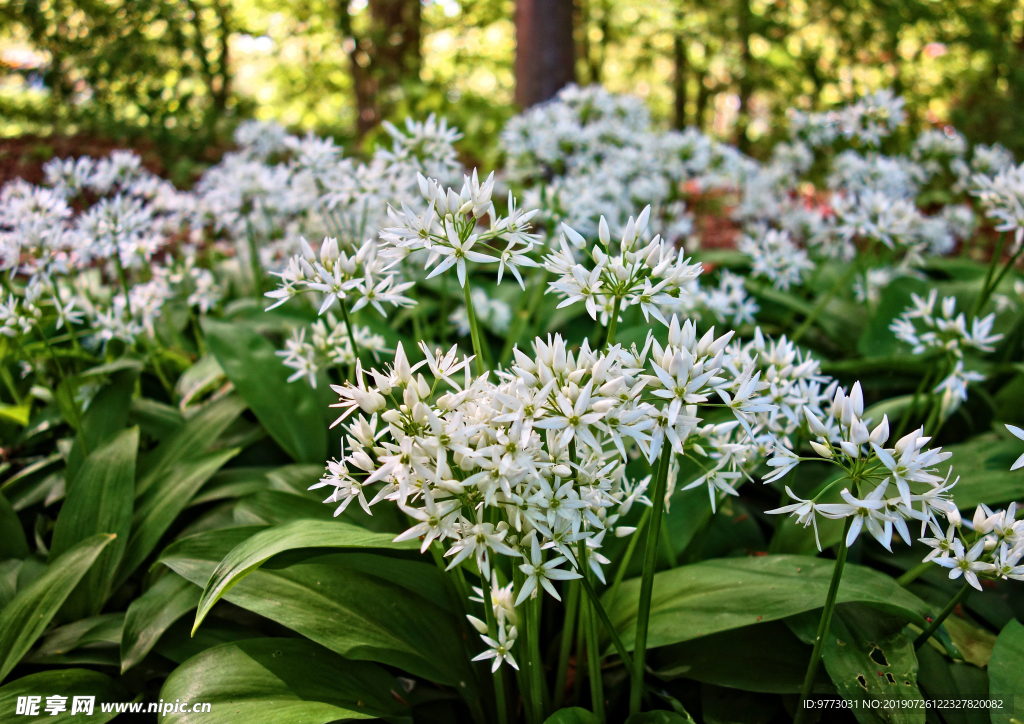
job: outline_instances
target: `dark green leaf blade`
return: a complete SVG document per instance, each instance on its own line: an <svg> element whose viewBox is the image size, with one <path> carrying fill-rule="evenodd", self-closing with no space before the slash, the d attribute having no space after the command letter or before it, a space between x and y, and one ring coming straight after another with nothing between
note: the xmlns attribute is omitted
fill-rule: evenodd
<svg viewBox="0 0 1024 724"><path fill-rule="evenodd" d="M50 550L50 561L55 559L81 541L98 533L111 533L117 536L97 560L64 605L61 616L67 621L98 614L109 595L116 572L125 550L132 519L136 458L139 441L139 428L131 428L120 433L108 443L97 449L84 460L74 486L69 491L56 522Z"/></svg>
<svg viewBox="0 0 1024 724"><path fill-rule="evenodd" d="M30 549L21 523L15 511L5 496L0 492L0 561L12 558L24 558L29 555Z"/></svg>
<svg viewBox="0 0 1024 724"><path fill-rule="evenodd" d="M103 550L116 536L109 534L98 534L79 543L48 565L44 572L14 598L0 614L0 682L4 679L42 633L68 596L86 573Z"/></svg>
<svg viewBox="0 0 1024 724"><path fill-rule="evenodd" d="M216 602L235 585L274 555L289 550L320 547L418 549L418 541L395 542L392 535L371 532L339 521L299 520L262 531L235 547L218 565L206 586L199 603L193 633Z"/></svg>
<svg viewBox="0 0 1024 724"><path fill-rule="evenodd" d="M1013 720L1024 721L1024 625L1012 620L1003 629L997 639L988 667L991 699L1002 701L1002 707L991 711L991 724L1010 724Z"/></svg>
<svg viewBox="0 0 1024 724"><path fill-rule="evenodd" d="M228 377L267 431L296 462L321 463L327 458L327 433L315 392L305 384L292 384L287 381L289 374L269 341L251 329L241 325L219 322L206 318L203 325L210 348Z"/></svg>
<svg viewBox="0 0 1024 724"><path fill-rule="evenodd" d="M166 476L141 497L131 522L131 532L122 562L117 574L116 585L122 584L156 547L163 535L197 492L226 462L238 454L239 449L229 449L199 455L179 463L168 471Z"/></svg>
<svg viewBox="0 0 1024 724"><path fill-rule="evenodd" d="M163 701L210 702L210 711L203 713L170 713L160 720L169 724L238 724L324 724L338 720L407 717L411 712L391 695L395 680L385 669L370 663L349 661L317 644L302 639L262 638L221 645L191 658L169 676L161 691Z"/></svg>
<svg viewBox="0 0 1024 724"><path fill-rule="evenodd" d="M154 585L130 604L127 611L121 642L121 669L122 673L139 663L150 651L168 627L186 613L198 605L201 589L171 571L167 571Z"/></svg>
<svg viewBox="0 0 1024 724"><path fill-rule="evenodd" d="M770 555L757 557L714 559L661 572L655 575L648 642L651 648L688 640L722 631L786 617L821 607L825 599L834 561L794 555ZM901 587L890 577L863 566L847 565L838 594L838 602L855 601L865 602L919 624L929 612L928 605ZM623 582L615 602L606 593L604 602L610 618L629 649L635 636L638 578Z"/></svg>
<svg viewBox="0 0 1024 724"><path fill-rule="evenodd" d="M102 724L117 716L117 712L103 713L99 704L107 702L125 702L131 700L131 695L111 677L86 669L60 669L41 672L22 677L0 688L0 711L10 715L14 720L18 697L43 695L38 716L20 716L15 720L26 723L59 721L63 724ZM59 694L67 697L66 712L58 716L51 716L45 712L45 694ZM94 708L91 715L80 713L71 716L74 696L95 696Z"/></svg>

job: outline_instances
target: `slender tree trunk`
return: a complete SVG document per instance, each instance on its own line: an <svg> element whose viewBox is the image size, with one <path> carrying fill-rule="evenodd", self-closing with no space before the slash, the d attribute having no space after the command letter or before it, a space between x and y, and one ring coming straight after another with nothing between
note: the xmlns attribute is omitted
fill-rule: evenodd
<svg viewBox="0 0 1024 724"><path fill-rule="evenodd" d="M517 0L516 11L516 58L515 65L516 85L515 100L520 107L525 108L552 98L561 88L575 81L575 44L573 34L573 0Z"/></svg>
<svg viewBox="0 0 1024 724"><path fill-rule="evenodd" d="M750 103L754 88L753 69L753 60L750 48L750 37L753 31L752 26L753 14L750 7L751 0L739 0L738 29L740 34L742 75L739 82L740 109L738 114L736 131L738 148L744 152L748 152L750 144L747 135L747 129L751 120L751 114Z"/></svg>
<svg viewBox="0 0 1024 724"><path fill-rule="evenodd" d="M687 54L681 26L682 19L681 12L677 11L676 17L677 27L674 37L674 53L675 69L673 85L674 89L674 127L681 130L686 126L687 82Z"/></svg>
<svg viewBox="0 0 1024 724"><path fill-rule="evenodd" d="M357 110L357 132L360 137L379 124L393 109L397 103L404 80L418 78L421 66L421 0L369 0L369 26L365 33L355 31L347 0L338 0L336 7L338 29L343 38L343 45L349 57Z"/></svg>

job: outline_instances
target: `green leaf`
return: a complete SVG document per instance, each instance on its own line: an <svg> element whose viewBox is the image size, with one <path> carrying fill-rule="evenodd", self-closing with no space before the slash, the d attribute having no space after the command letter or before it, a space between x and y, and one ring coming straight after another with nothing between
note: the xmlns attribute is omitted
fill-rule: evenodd
<svg viewBox="0 0 1024 724"><path fill-rule="evenodd" d="M204 590L198 606L193 632L201 623L215 603L233 587L274 555L289 550L320 547L417 549L419 545L415 540L396 543L392 535L372 532L337 521L298 520L262 531L235 547L216 568Z"/></svg>
<svg viewBox="0 0 1024 724"><path fill-rule="evenodd" d="M46 570L32 584L21 590L0 614L0 682L4 679L42 633L65 600L86 573L103 550L116 536L109 534L98 534L79 543L47 566Z"/></svg>
<svg viewBox="0 0 1024 724"><path fill-rule="evenodd" d="M170 713L160 719L167 724L236 724L323 724L340 720L407 717L411 712L392 695L396 680L384 669L373 664L352 662L311 642L299 639L263 638L223 645L206 651L187 661L169 676L159 695L165 701L199 701L212 704L207 713Z"/></svg>
<svg viewBox="0 0 1024 724"><path fill-rule="evenodd" d="M64 724L102 724L117 716L117 712L103 713L99 704L109 702L125 702L131 700L131 695L111 677L86 669L61 669L32 674L20 678L0 688L0 711L25 724L47 722L60 722ZM15 717L18 697L42 696L38 715ZM67 711L58 716L51 716L45 712L46 696L55 694L67 697L66 706ZM75 696L95 696L95 705L91 715L81 713L70 715Z"/></svg>
<svg viewBox="0 0 1024 724"><path fill-rule="evenodd" d="M85 459L75 484L69 491L56 522L50 549L50 561L54 560L80 542L97 533L111 533L118 536L103 552L67 600L62 611L62 619L72 620L98 614L111 592L111 587L126 546L132 518L136 457L139 441L139 428L130 428L96 450Z"/></svg>
<svg viewBox="0 0 1024 724"><path fill-rule="evenodd" d="M0 561L11 558L24 558L29 555L29 548L21 522L6 496L0 493Z"/></svg>
<svg viewBox="0 0 1024 724"><path fill-rule="evenodd" d="M145 434L159 440L167 439L183 426L185 420L178 408L147 398L136 398L131 401L129 415L129 424L138 425Z"/></svg>
<svg viewBox="0 0 1024 724"><path fill-rule="evenodd" d="M209 346L232 383L274 440L297 462L322 463L327 456L327 433L315 392L305 383L288 383L289 371L282 363L271 343L254 331L242 325L218 322L206 318L203 323Z"/></svg>
<svg viewBox="0 0 1024 724"><path fill-rule="evenodd" d="M918 684L928 699L947 700L967 699L986 700L990 698L989 685L983 670L969 664L950 661L932 647L925 646L917 651L918 668ZM941 710L946 724L990 724L989 709L951 708Z"/></svg>
<svg viewBox="0 0 1024 724"><path fill-rule="evenodd" d="M780 620L717 633L651 650L650 665L659 678L667 680L685 678L705 683L763 693L792 694L800 692L812 648L802 642ZM834 690L826 675L821 674L815 684L815 692L826 693Z"/></svg>
<svg viewBox="0 0 1024 724"><path fill-rule="evenodd" d="M53 629L46 634L41 644L26 660L39 664L48 657L65 654L80 648L87 647L95 648L104 647L117 648L120 644L125 617L124 613L110 613L87 618Z"/></svg>
<svg viewBox="0 0 1024 724"><path fill-rule="evenodd" d="M315 550L287 552L247 576L225 594L226 600L271 619L351 659L365 659L396 666L433 681L457 687L464 695L475 687L463 642L467 631L451 606L446 579L434 565L355 552L327 553ZM234 547L262 528L236 528L206 532L171 544L159 559L184 578L205 587L218 565Z"/></svg>
<svg viewBox="0 0 1024 724"><path fill-rule="evenodd" d="M1004 439L992 434L985 434L964 443L947 446L943 449L952 453L955 474L960 476L960 482L952 489L953 497L958 507L964 510L971 510L981 503L991 506L1009 502L1024 497L1024 475L1010 469L1014 462L1024 451L1024 443L1009 435Z"/></svg>
<svg viewBox="0 0 1024 724"><path fill-rule="evenodd" d="M5 403L0 403L0 417L1 417L24 427L28 425L31 411L31 406L28 404L18 406Z"/></svg>
<svg viewBox="0 0 1024 724"><path fill-rule="evenodd" d="M203 454L181 462L167 471L166 476L157 484L149 488L140 499L131 523L131 531L124 557L117 576L117 585L122 584L156 547L161 538L198 490L229 460L239 453L238 448Z"/></svg>
<svg viewBox="0 0 1024 724"><path fill-rule="evenodd" d="M590 711L586 709L578 707L573 707L558 710L545 720L544 724L597 724L598 720L596 716Z"/></svg>
<svg viewBox="0 0 1024 724"><path fill-rule="evenodd" d="M97 393L82 418L82 423L68 456L65 478L66 489L71 490L83 462L90 452L95 451L99 445L124 428L127 422L133 392L138 374L137 367L115 373L110 382Z"/></svg>
<svg viewBox="0 0 1024 724"><path fill-rule="evenodd" d="M1010 724L1013 720L1024 721L1024 662L1024 626L1014 619L1004 627L997 639L988 667L991 699L1002 701L1002 708L991 710L991 724Z"/></svg>
<svg viewBox="0 0 1024 724"><path fill-rule="evenodd" d="M905 626L902 620L883 615L862 604L837 605L822 650L822 661L839 694L848 702L858 702L849 709L861 724L924 724L925 718L922 696L917 684L918 664L913 644L914 635ZM789 619L791 626L808 644L815 639L820 616L816 611ZM860 704L865 700L877 700L881 706L866 707Z"/></svg>
<svg viewBox="0 0 1024 724"><path fill-rule="evenodd" d="M152 649L164 632L183 615L197 606L201 595L199 588L171 571L167 571L154 585L130 604L125 617L124 630L121 639L121 673L138 664Z"/></svg>
<svg viewBox="0 0 1024 724"><path fill-rule="evenodd" d="M911 305L911 294L915 293L923 297L927 295L931 287L927 282L910 277L902 277L883 289L880 300L871 315L857 344L858 351L866 357L878 357L897 354L901 348L906 349L905 344L899 341L889 327L893 320L901 314L905 308Z"/></svg>
<svg viewBox="0 0 1024 724"><path fill-rule="evenodd" d="M785 721L785 716L779 697L721 687L704 683L701 687L701 704L703 724L768 724L774 721Z"/></svg>
<svg viewBox="0 0 1024 724"><path fill-rule="evenodd" d="M155 482L166 477L168 473L180 463L195 458L197 454L210 450L212 445L246 408L245 402L237 395L230 395L206 405L195 413L188 421L166 438L146 460L144 466L140 468L136 492L137 497L145 494Z"/></svg>
<svg viewBox="0 0 1024 724"><path fill-rule="evenodd" d="M655 575L648 638L649 647L663 646L727 630L787 617L823 606L835 561L792 555L769 555L760 557L715 559L660 572ZM858 601L868 603L920 624L930 610L928 605L901 587L890 577L866 567L847 564L838 593L838 601ZM604 601L610 618L629 649L634 641L639 579L624 581L615 602L606 593Z"/></svg>

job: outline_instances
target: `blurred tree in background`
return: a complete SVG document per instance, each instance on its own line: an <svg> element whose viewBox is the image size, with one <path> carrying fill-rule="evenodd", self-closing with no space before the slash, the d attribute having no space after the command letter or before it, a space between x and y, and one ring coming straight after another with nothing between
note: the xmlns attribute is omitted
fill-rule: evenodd
<svg viewBox="0 0 1024 724"><path fill-rule="evenodd" d="M952 123L974 141L999 142L1024 155L1024 127L1017 120L1024 103L1024 4L1015 0L574 0L305 0L0 0L0 135L85 133L150 140L168 157L198 157L212 145L224 145L234 124L246 117L275 118L294 128L329 133L351 145L376 141L381 120L440 113L464 130L463 153L486 166L497 162L494 137L517 106L543 100L570 78L640 95L665 125L696 125L757 155L777 137L786 108L823 109L877 88L891 87L905 96L915 126ZM517 31L522 47L516 60Z"/></svg>

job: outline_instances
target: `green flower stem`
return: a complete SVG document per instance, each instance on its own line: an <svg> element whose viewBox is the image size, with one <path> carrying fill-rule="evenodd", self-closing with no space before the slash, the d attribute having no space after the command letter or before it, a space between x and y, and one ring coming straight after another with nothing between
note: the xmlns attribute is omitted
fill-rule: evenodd
<svg viewBox="0 0 1024 724"><path fill-rule="evenodd" d="M533 678L532 686L534 693L535 706L539 705L539 721L543 722L550 708L550 694L544 674L544 668L540 648L540 638L543 597L543 590L539 586L536 596L527 600L525 608L531 617L529 642L532 665L531 670Z"/></svg>
<svg viewBox="0 0 1024 724"><path fill-rule="evenodd" d="M345 299L339 296L339 302L352 350L353 356L353 361L350 365L348 378L351 383L357 384L355 377L356 362L359 358L359 353L353 327Z"/></svg>
<svg viewBox="0 0 1024 724"><path fill-rule="evenodd" d="M251 221L247 216L246 221L247 231L246 235L249 251L251 272L253 280L253 286L254 295L258 306L263 298L263 275L254 232L252 226Z"/></svg>
<svg viewBox="0 0 1024 724"><path fill-rule="evenodd" d="M204 339L198 318L193 309L190 308L189 313L190 320L192 331L196 341L198 358L201 358L205 356L206 352Z"/></svg>
<svg viewBox="0 0 1024 724"><path fill-rule="evenodd" d="M853 521L853 517L847 517L845 523L841 542L830 583L810 660L802 687L797 710L794 719L794 724L802 724L806 717L805 701L811 694L821 660L822 650L829 628L848 551L846 540L850 527Z"/></svg>
<svg viewBox="0 0 1024 724"><path fill-rule="evenodd" d="M609 322L607 335L603 349L606 350L614 343L621 303L621 298L616 296Z"/></svg>
<svg viewBox="0 0 1024 724"><path fill-rule="evenodd" d="M568 671L568 667L576 625L577 616L580 600L580 586L578 580L572 580L568 582L565 606L565 615L556 676L553 700L553 710L560 709L564 700Z"/></svg>
<svg viewBox="0 0 1024 724"><path fill-rule="evenodd" d="M471 296L471 288L467 278L467 283L463 288L468 320L470 325L472 342L476 358L477 375L484 376L488 371L485 359L482 341L475 311Z"/></svg>
<svg viewBox="0 0 1024 724"><path fill-rule="evenodd" d="M930 368L922 377L918 387L915 392L911 404L904 410L894 436L895 439L899 439L902 435L910 421L917 412L920 397L925 389L929 388L932 377L932 371Z"/></svg>
<svg viewBox="0 0 1024 724"><path fill-rule="evenodd" d="M538 718L541 703L540 694L534 691L533 662L530 644L530 630L532 623L528 610L529 602L527 601L516 607L516 612L518 635L518 654L514 654L520 664L520 676L518 677L525 716L528 724L541 724L542 720ZM525 577L517 565L513 567L513 596L517 595L524 583Z"/></svg>
<svg viewBox="0 0 1024 724"><path fill-rule="evenodd" d="M672 451L671 446L666 442L662 450L655 487L652 497L653 504L650 527L648 531L638 607L630 693L630 714L634 715L640 712L644 687L645 660L653 582L657 558L658 541L664 509L664 500Z"/></svg>
<svg viewBox="0 0 1024 724"><path fill-rule="evenodd" d="M933 564L931 561L924 561L902 575L896 579L899 585L905 587L914 581L929 570Z"/></svg>
<svg viewBox="0 0 1024 724"><path fill-rule="evenodd" d="M583 577L579 579L590 600L590 604L608 633L616 650L627 669L631 669L632 661L621 638L609 618L590 580L590 571L585 559L588 554L585 541L581 540L578 544L578 554L581 564Z"/></svg>
<svg viewBox="0 0 1024 724"><path fill-rule="evenodd" d="M967 598L972 589L969 583L965 583L958 592L947 604L938 615L929 624L915 640L914 645L915 650L919 649L937 630L956 607L959 604Z"/></svg>
<svg viewBox="0 0 1024 724"><path fill-rule="evenodd" d="M975 300L971 313L971 317L975 317L979 314L983 307L984 302L987 302L987 290L1000 260L1003 246L1005 241L1005 232L1001 232L999 236L988 267L981 291Z"/></svg>
<svg viewBox="0 0 1024 724"><path fill-rule="evenodd" d="M850 264L843 275L826 295L821 298L792 336L791 341L795 344L817 319L829 303L850 280L856 273L859 267L859 264Z"/></svg>
<svg viewBox="0 0 1024 724"><path fill-rule="evenodd" d="M599 724L603 724L605 720L603 684L601 669L599 648L595 617L593 613L593 607L589 601L583 601L583 607L586 613L581 625L583 626L586 639L586 649L588 672L588 677L590 681L592 710Z"/></svg>
<svg viewBox="0 0 1024 724"><path fill-rule="evenodd" d="M995 278L990 285L987 285L980 303L978 311L979 315L987 303L991 295L998 287L1009 271L1015 264L1024 250L1024 243L1021 246L1006 263Z"/></svg>
<svg viewBox="0 0 1024 724"><path fill-rule="evenodd" d="M115 250L113 257L118 275L120 285L125 298L126 309L130 317L133 314L131 306L126 272L120 258L120 252Z"/></svg>
<svg viewBox="0 0 1024 724"><path fill-rule="evenodd" d="M508 716L504 682L504 663L492 674L495 696L495 705L499 724L507 724ZM489 637L493 640L498 641L497 623L495 619L493 607L490 601L489 586L484 583L483 587L484 593L484 605Z"/></svg>
<svg viewBox="0 0 1024 724"><path fill-rule="evenodd" d="M618 590L624 578L631 560L640 538L640 536L650 517L652 507L646 507L639 521L636 529L632 535L622 560L616 572L611 589L612 592L610 598L611 601L617 601Z"/></svg>

